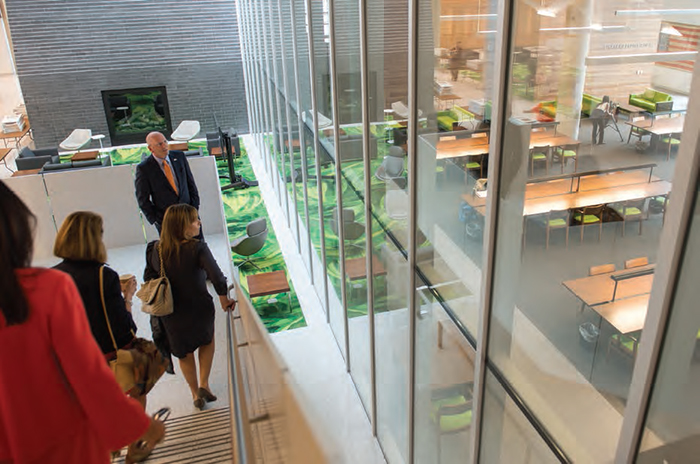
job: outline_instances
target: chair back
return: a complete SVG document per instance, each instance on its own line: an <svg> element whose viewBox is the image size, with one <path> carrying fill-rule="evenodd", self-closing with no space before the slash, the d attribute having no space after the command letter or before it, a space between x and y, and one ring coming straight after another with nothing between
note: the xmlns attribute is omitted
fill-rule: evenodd
<svg viewBox="0 0 700 464"><path fill-rule="evenodd" d="M471 134L471 138L488 138L488 133L486 132L476 132Z"/></svg>
<svg viewBox="0 0 700 464"><path fill-rule="evenodd" d="M267 223L265 218L259 218L253 221L252 221L247 225L246 230L246 234L250 237L256 236L262 233L267 232L268 228L267 227Z"/></svg>
<svg viewBox="0 0 700 464"><path fill-rule="evenodd" d="M385 173L389 178L393 178L398 177L403 173L404 169L404 159L392 156L388 156L384 158L383 164Z"/></svg>
<svg viewBox="0 0 700 464"><path fill-rule="evenodd" d="M602 274L611 273L616 271L616 267L615 264L603 264L605 265L591 266L589 269L589 276L593 276Z"/></svg>
<svg viewBox="0 0 700 464"><path fill-rule="evenodd" d="M544 146L535 146L531 149L530 150L530 154L534 154L539 153L547 155L550 149L551 148L547 145L542 145Z"/></svg>
<svg viewBox="0 0 700 464"><path fill-rule="evenodd" d="M600 216L602 213L605 206L604 204L599 204L601 205L596 205L584 207L582 210L583 215L591 215Z"/></svg>
<svg viewBox="0 0 700 464"><path fill-rule="evenodd" d="M625 269L628 269L643 266L648 265L648 258L646 257L640 257L631 259L625 261Z"/></svg>
<svg viewBox="0 0 700 464"><path fill-rule="evenodd" d="M265 218L259 218L249 223L246 228L246 232L247 236L237 244L231 247L231 250L236 253L243 256L249 256L261 250L265 244L268 234L268 230L266 220Z"/></svg>

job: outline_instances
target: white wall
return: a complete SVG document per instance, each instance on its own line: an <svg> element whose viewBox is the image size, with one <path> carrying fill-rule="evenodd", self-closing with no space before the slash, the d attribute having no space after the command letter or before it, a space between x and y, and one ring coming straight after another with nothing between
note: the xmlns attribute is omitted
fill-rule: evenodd
<svg viewBox="0 0 700 464"><path fill-rule="evenodd" d="M134 166L128 165L53 172L5 179L6 184L17 193L37 217L34 262L41 261L51 257L56 230L69 213L80 210L97 212L103 216L105 224L105 244L108 249L143 244L158 237L153 227L142 218L136 201L134 189ZM205 235L225 234L226 226L214 156L188 158L201 197L200 214Z"/></svg>

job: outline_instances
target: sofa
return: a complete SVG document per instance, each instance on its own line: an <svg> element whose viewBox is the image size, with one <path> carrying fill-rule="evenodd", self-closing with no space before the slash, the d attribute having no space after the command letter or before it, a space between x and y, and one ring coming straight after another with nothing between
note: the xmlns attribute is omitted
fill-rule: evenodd
<svg viewBox="0 0 700 464"><path fill-rule="evenodd" d="M475 119L475 115L466 109L456 105L449 110L438 112L437 121L439 130L444 131L460 130L454 126L466 121L472 121Z"/></svg>
<svg viewBox="0 0 700 464"><path fill-rule="evenodd" d="M58 171L77 169L92 167L100 167L111 166L111 159L108 155L104 157L91 160L61 162L56 163L52 162L44 164L40 172Z"/></svg>
<svg viewBox="0 0 700 464"><path fill-rule="evenodd" d="M24 170L40 169L47 163L59 163L59 154L57 148L32 149L28 147L24 147L20 152L16 160L17 169L21 171Z"/></svg>
<svg viewBox="0 0 700 464"><path fill-rule="evenodd" d="M673 107L673 101L671 95L648 88L641 94L631 94L629 97L629 104L646 110L652 112L671 111Z"/></svg>
<svg viewBox="0 0 700 464"><path fill-rule="evenodd" d="M581 115L590 117L591 112L596 106L602 102L603 99L584 93L582 97L581 111ZM544 101L539 104L539 113L545 117L544 119L555 120L557 109L557 100L552 100L550 101Z"/></svg>

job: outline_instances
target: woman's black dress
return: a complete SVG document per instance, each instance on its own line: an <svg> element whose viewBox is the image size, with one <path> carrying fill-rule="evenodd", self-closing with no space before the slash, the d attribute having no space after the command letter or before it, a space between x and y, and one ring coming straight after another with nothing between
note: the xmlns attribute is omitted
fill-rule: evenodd
<svg viewBox="0 0 700 464"><path fill-rule="evenodd" d="M205 242L197 241L189 241L182 245L178 256L164 261L165 273L171 284L174 309L173 313L159 318L167 335L171 353L178 358L183 358L201 346L209 344L213 340L215 315L214 302L207 289L206 280L209 279L213 284L217 295L227 295L226 279ZM156 245L159 242L155 241L148 244L146 252L146 267L144 273L144 281L159 277L160 265Z"/></svg>

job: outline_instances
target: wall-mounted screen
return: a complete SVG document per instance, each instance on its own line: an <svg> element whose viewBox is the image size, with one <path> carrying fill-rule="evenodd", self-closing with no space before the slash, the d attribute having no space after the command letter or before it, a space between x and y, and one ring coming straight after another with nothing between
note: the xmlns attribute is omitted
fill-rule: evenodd
<svg viewBox="0 0 700 464"><path fill-rule="evenodd" d="M165 86L102 91L102 95L105 113L109 129L112 145L120 145L138 143L143 143L147 134L153 131L162 132L168 139L172 131L166 88Z"/></svg>

